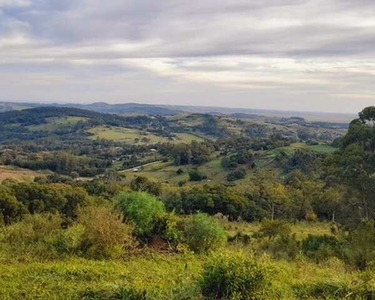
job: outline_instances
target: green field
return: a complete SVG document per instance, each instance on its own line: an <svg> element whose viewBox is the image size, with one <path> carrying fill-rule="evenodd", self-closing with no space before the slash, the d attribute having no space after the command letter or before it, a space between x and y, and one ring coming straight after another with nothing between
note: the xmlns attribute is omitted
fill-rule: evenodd
<svg viewBox="0 0 375 300"><path fill-rule="evenodd" d="M30 131L45 131L52 132L60 129L63 127L70 127L75 125L79 122L83 121L87 121L87 118L81 117L69 116L67 117L60 117L62 118L54 117L48 118L46 119L47 123L43 124L35 125L31 125L27 127Z"/></svg>
<svg viewBox="0 0 375 300"><path fill-rule="evenodd" d="M0 298L5 300L18 299L65 299L146 299L144 298L128 298L124 293L129 290L147 293L147 299L164 300L171 300L190 299L203 300L200 291L198 281L204 265L210 255L188 253L172 254L174 253L162 254L150 249L132 251L124 254L122 258L110 260L95 260L68 256L59 260L34 258L25 253L20 257L10 255L4 247L0 252ZM267 264L272 268L271 280L272 284L268 289L267 299L280 299L293 300L302 299L300 295L308 294L309 289L317 287L336 289L357 284L359 273L348 268L340 261L334 258L319 264L302 257L293 260L273 259L265 254L258 256L257 260ZM292 226L292 230L299 240L310 234L329 234L329 225L324 223L298 223ZM257 232L259 228L259 223L230 222L222 220L222 224L230 235L240 232L249 233ZM240 251L246 254L251 253L254 245L246 245L235 243L228 245L222 252L234 253ZM327 298L308 298L304 295L303 299L325 299Z"/></svg>
<svg viewBox="0 0 375 300"><path fill-rule="evenodd" d="M100 126L89 129L88 132L92 134L91 139L104 139L116 141L121 141L133 144L141 143L145 144L168 143L189 143L193 140L200 142L204 140L202 138L192 134L184 133L178 133L175 138L171 139L153 134L151 133L142 131L137 129L120 127L110 127Z"/></svg>

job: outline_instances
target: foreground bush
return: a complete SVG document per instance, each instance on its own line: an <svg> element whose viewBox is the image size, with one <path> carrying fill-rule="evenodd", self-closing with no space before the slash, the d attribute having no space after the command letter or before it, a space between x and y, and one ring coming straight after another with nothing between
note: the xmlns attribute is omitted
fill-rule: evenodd
<svg viewBox="0 0 375 300"><path fill-rule="evenodd" d="M205 252L223 247L227 240L227 236L225 231L217 222L214 218L207 215L203 213L198 213L188 220L185 226L184 233L185 240L191 250L198 253Z"/></svg>
<svg viewBox="0 0 375 300"><path fill-rule="evenodd" d="M126 221L134 223L135 227L135 232L138 237L147 239L154 233L157 222L161 215L165 215L165 208L163 203L154 196L144 192L134 192L130 193L122 193L118 196L117 201L117 205L118 209L122 212L124 216Z"/></svg>
<svg viewBox="0 0 375 300"><path fill-rule="evenodd" d="M200 278L198 279L203 295L210 299L226 299L230 300L239 299L244 300L257 299L261 299L266 296L271 284L270 277L271 270L269 266L258 262L252 256L246 256L241 253L227 253L213 256L204 266L203 272Z"/></svg>
<svg viewBox="0 0 375 300"><path fill-rule="evenodd" d="M22 221L3 228L0 241L3 246L7 246L10 252L28 255L42 259L60 257L67 254L72 255L84 256L91 258L113 258L122 254L124 246L132 241L131 232L129 225L123 223L119 214L107 207L88 207L78 210L78 220L65 229L61 228L64 221L60 215L56 214L42 214L26 215Z"/></svg>
<svg viewBox="0 0 375 300"><path fill-rule="evenodd" d="M131 235L131 228L122 222L120 214L107 207L88 207L78 211L78 223L84 226L84 231L82 236L81 249L87 256L95 258L112 258L120 256L123 252L125 245L130 244L132 240Z"/></svg>
<svg viewBox="0 0 375 300"><path fill-rule="evenodd" d="M9 226L3 227L1 238L2 245L0 245L0 248L7 246L11 254L29 255L40 258L53 258L57 256L57 252L54 246L54 242L57 236L61 235L62 231L61 225L63 220L58 214L36 214L34 215L25 215L23 220Z"/></svg>

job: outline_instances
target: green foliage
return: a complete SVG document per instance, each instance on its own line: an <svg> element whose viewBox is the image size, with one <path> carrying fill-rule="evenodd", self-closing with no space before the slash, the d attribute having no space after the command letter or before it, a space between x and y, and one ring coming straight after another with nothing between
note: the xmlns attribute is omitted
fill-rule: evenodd
<svg viewBox="0 0 375 300"><path fill-rule="evenodd" d="M244 245L248 245L251 241L251 236L245 233L238 232L233 236L229 236L228 238L228 242L242 243Z"/></svg>
<svg viewBox="0 0 375 300"><path fill-rule="evenodd" d="M283 234L271 240L264 241L261 245L261 250L265 250L271 254L273 258L280 259L295 259L300 252L300 242L296 238L295 234Z"/></svg>
<svg viewBox="0 0 375 300"><path fill-rule="evenodd" d="M147 292L144 290L140 291L132 287L123 287L119 289L118 295L120 299L127 300L147 300Z"/></svg>
<svg viewBox="0 0 375 300"><path fill-rule="evenodd" d="M186 242L191 250L198 253L205 253L209 251L218 249L224 246L226 242L227 238L225 230L219 225L215 219L203 213L198 213L194 215L186 222L184 230L184 237Z"/></svg>
<svg viewBox="0 0 375 300"><path fill-rule="evenodd" d="M3 239L2 241L11 246L12 251L16 253L28 253L36 255L38 257L50 258L67 255L81 255L95 259L100 258L112 258L120 256L123 252L125 246L131 244L132 240L130 227L123 223L119 214L106 207L89 207L79 210L77 222L72 224L65 229L61 228L64 223L62 216L55 214L40 214L26 215L22 221L11 225L4 228Z"/></svg>
<svg viewBox="0 0 375 300"><path fill-rule="evenodd" d="M129 246L132 242L131 233L131 228L127 225L123 223L119 214L110 208L104 206L102 207L88 207L80 210L78 216L78 223L84 226L80 248L83 253L89 257L96 258L113 258L118 257L123 253L125 246ZM74 239L76 236L76 232L80 233L80 229L76 227L73 233L73 238L67 241L75 243ZM69 237L68 234L72 232L72 230L64 235Z"/></svg>
<svg viewBox="0 0 375 300"><path fill-rule="evenodd" d="M345 250L346 259L360 269L364 270L370 263L375 262L375 229L373 221L362 221L356 230L355 230L349 234L348 241Z"/></svg>
<svg viewBox="0 0 375 300"><path fill-rule="evenodd" d="M151 181L151 180L146 177L140 176L139 176L130 182L130 188L134 191L146 192L157 196L160 195L161 191L161 184L156 182Z"/></svg>
<svg viewBox="0 0 375 300"><path fill-rule="evenodd" d="M135 226L135 232L138 237L143 238L149 238L155 231L157 222L159 219L165 212L164 204L154 196L151 195L144 192L133 192L129 193L122 193L117 196L117 206L124 216L126 221L132 222Z"/></svg>
<svg viewBox="0 0 375 300"><path fill-rule="evenodd" d="M192 171L190 171L189 174L189 180L192 181L201 181L206 178L205 175L204 175L200 172L196 170Z"/></svg>
<svg viewBox="0 0 375 300"><path fill-rule="evenodd" d="M330 281L319 281L321 282L309 283L300 283L293 286L293 291L298 299L358 299L354 297L354 298L346 297L350 295L349 288L340 282Z"/></svg>
<svg viewBox="0 0 375 300"><path fill-rule="evenodd" d="M244 300L257 299L267 299L267 294L270 288L271 282L270 278L271 268L266 264L259 262L251 256L246 256L241 253L224 253L217 254L210 258L204 265L202 274L199 280L199 284L202 290L202 294L209 299L222 299L233 300L240 299Z"/></svg>
<svg viewBox="0 0 375 300"><path fill-rule="evenodd" d="M234 181L245 178L246 174L246 170L244 169L238 169L240 170L233 171L228 174L226 178L228 182L229 181Z"/></svg>
<svg viewBox="0 0 375 300"><path fill-rule="evenodd" d="M277 236L287 236L291 233L291 229L289 224L284 221L280 220L268 220L266 219L262 221L260 230L259 231L262 235L271 239L275 238Z"/></svg>
<svg viewBox="0 0 375 300"><path fill-rule="evenodd" d="M169 210L174 210L179 213L188 214L192 214L198 211L204 212L213 215L220 213L228 216L232 220L241 217L245 219L249 216L248 213L256 213L257 211L250 207L250 201L241 193L237 192L235 188L218 185L208 186L210 185L205 185L202 187L197 187L182 189L180 195L176 195L171 199L166 199L166 205Z"/></svg>
<svg viewBox="0 0 375 300"><path fill-rule="evenodd" d="M313 235L309 234L302 242L302 250L304 255L317 261L318 262L322 261L334 256L341 257L340 248L341 250L341 244L336 237L327 235Z"/></svg>
<svg viewBox="0 0 375 300"><path fill-rule="evenodd" d="M27 211L26 207L20 202L17 199L12 193L12 190L4 186L0 186L0 225L4 223L4 224L8 224L12 222L20 219L22 215L26 213Z"/></svg>
<svg viewBox="0 0 375 300"><path fill-rule="evenodd" d="M36 214L32 215L25 215L24 219L21 221L6 227L3 230L3 237L1 242L5 243L11 247L11 251L15 254L25 253L29 253L38 257L48 258L55 257L56 255L55 243L56 237L61 235L63 230L61 226L63 221L59 215L55 214Z"/></svg>

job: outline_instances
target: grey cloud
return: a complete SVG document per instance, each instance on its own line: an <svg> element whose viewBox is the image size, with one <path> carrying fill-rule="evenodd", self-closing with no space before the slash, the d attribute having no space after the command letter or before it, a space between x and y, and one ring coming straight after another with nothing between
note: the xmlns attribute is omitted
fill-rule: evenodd
<svg viewBox="0 0 375 300"><path fill-rule="evenodd" d="M25 96L32 95L45 99L49 97L51 92L43 90L43 79L48 87L50 73L50 88L56 89L63 101L65 94L83 101L88 99L108 101L172 101L172 96L186 104L187 99L208 105L213 98L225 105L225 97L233 96L231 103L241 106L258 105L269 108L273 105L287 108L299 99L298 107L312 109L316 104L323 109L325 103L333 103L330 109L337 108L339 101L354 100L346 109L355 109L368 102L375 90L372 84L375 74L375 2L371 0L329 0L325 1L305 0L204 0L200 1L166 0L113 0L109 1L93 0L0 0L0 76L4 79L2 90L7 97L22 98L22 91L29 89L34 93L24 92ZM25 80L22 84L6 78L9 73ZM125 93L130 99L119 96L125 92L124 85L135 90ZM75 86L80 85L88 87L85 93ZM193 94L189 91L193 86L199 90ZM97 99L105 94L107 99ZM364 102L358 101L362 94Z"/></svg>

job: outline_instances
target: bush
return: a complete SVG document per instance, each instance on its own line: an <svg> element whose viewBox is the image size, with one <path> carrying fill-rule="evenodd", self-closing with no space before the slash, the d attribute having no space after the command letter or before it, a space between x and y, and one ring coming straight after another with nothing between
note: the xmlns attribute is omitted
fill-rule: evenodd
<svg viewBox="0 0 375 300"><path fill-rule="evenodd" d="M193 171L189 172L189 181L201 181L206 178L206 177L199 172L197 171Z"/></svg>
<svg viewBox="0 0 375 300"><path fill-rule="evenodd" d="M297 240L294 234L289 234L291 235L283 235L279 236L272 240L269 240L265 243L262 246L263 249L269 251L272 256L277 259L295 259L299 253L300 251L300 244Z"/></svg>
<svg viewBox="0 0 375 300"><path fill-rule="evenodd" d="M3 236L2 240L10 246L13 253L28 254L45 258L50 258L55 256L56 252L54 246L55 237L61 235L63 230L61 226L62 222L62 218L56 214L36 214L32 215L26 215L22 221L11 225L4 228Z"/></svg>
<svg viewBox="0 0 375 300"><path fill-rule="evenodd" d="M318 262L329 258L335 256L340 257L340 250L341 246L339 242L336 237L327 235L313 235L309 234L302 242L302 250L304 255L317 261Z"/></svg>
<svg viewBox="0 0 375 300"><path fill-rule="evenodd" d="M172 250L177 251L178 246L181 239L182 232L180 231L178 227L179 217L172 212L173 213L167 213L161 214L158 218L157 223L156 221L154 232L159 235L163 240L167 242L169 246Z"/></svg>
<svg viewBox="0 0 375 300"><path fill-rule="evenodd" d="M346 260L362 270L364 270L370 262L375 262L375 229L373 221L363 221L356 230L355 230L349 235L347 244L345 248L345 252Z"/></svg>
<svg viewBox="0 0 375 300"><path fill-rule="evenodd" d="M156 225L160 217L165 214L165 208L163 203L154 196L151 195L144 192L134 192L130 193L121 193L117 198L117 205L118 209L122 212L124 216L126 221L132 222L135 226L135 233L141 240L148 239L151 235L155 233L156 229Z"/></svg>
<svg viewBox="0 0 375 300"><path fill-rule="evenodd" d="M210 299L241 299L245 300L256 299L260 299L266 296L271 284L270 278L271 270L267 265L258 262L251 256L246 257L241 253L231 253L229 254L219 254L214 256L204 265L202 273L198 280L203 296L204 296Z"/></svg>
<svg viewBox="0 0 375 300"><path fill-rule="evenodd" d="M291 229L289 224L284 221L278 220L263 220L261 224L261 227L259 231L262 235L271 239L275 238L277 236L287 236L291 233Z"/></svg>
<svg viewBox="0 0 375 300"><path fill-rule="evenodd" d="M157 182L152 181L146 177L140 176L138 176L138 177L131 181L130 183L130 187L133 191L146 192L157 196L161 194L162 190L161 189L161 184Z"/></svg>
<svg viewBox="0 0 375 300"><path fill-rule="evenodd" d="M246 170L242 169L235 171L229 173L226 178L228 182L234 181L245 178L246 174Z"/></svg>
<svg viewBox="0 0 375 300"><path fill-rule="evenodd" d="M250 243L251 239L250 235L249 235L245 233L237 232L234 236L228 237L228 242L232 242L241 243L244 245L248 245Z"/></svg>
<svg viewBox="0 0 375 300"><path fill-rule="evenodd" d="M56 235L52 242L54 246L59 253L67 253L73 255L77 255L81 254L81 248L80 250L81 245L85 232L85 227L81 224L73 224L73 225L64 230L59 233L61 234Z"/></svg>
<svg viewBox="0 0 375 300"><path fill-rule="evenodd" d="M81 250L88 256L94 258L112 258L120 256L123 252L124 246L132 241L130 227L122 222L120 215L108 207L88 207L78 211L78 222L84 226L84 232L82 237Z"/></svg>
<svg viewBox="0 0 375 300"><path fill-rule="evenodd" d="M198 213L189 220L185 226L184 233L185 240L191 250L198 253L205 252L223 247L225 245L227 238L225 230L219 225L215 219L203 213Z"/></svg>

